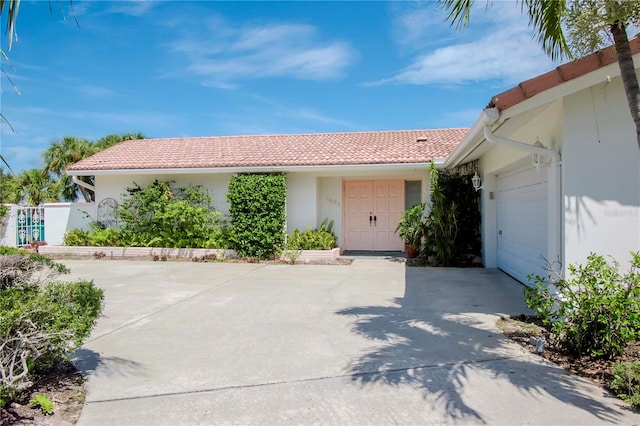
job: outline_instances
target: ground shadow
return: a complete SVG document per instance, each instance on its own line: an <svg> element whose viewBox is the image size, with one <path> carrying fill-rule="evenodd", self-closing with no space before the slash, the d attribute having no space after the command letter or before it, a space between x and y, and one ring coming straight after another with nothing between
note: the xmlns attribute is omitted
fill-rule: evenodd
<svg viewBox="0 0 640 426"><path fill-rule="evenodd" d="M81 373L85 377L98 373L102 375L111 376L148 376L148 369L144 364L124 358L118 357L102 357L99 353L86 348L79 348L71 355L71 360L76 367Z"/></svg>
<svg viewBox="0 0 640 426"><path fill-rule="evenodd" d="M562 370L549 364L538 362L528 356L513 357L512 342L493 329L496 314L518 314L526 311L520 285L499 271L472 269L454 271L446 268L406 268L404 297L395 299L393 306L365 306L343 309L337 314L354 317L353 332L380 343L376 349L360 356L349 366L354 381L361 384L380 383L396 386L405 385L421 389L425 397L443 404L449 417L457 421L486 422L482 415L465 401L462 391L472 374L477 377L478 372L510 382L521 392L525 392L533 396L550 395L558 400L590 412L602 420L615 423L619 412L583 393L574 379Z"/></svg>

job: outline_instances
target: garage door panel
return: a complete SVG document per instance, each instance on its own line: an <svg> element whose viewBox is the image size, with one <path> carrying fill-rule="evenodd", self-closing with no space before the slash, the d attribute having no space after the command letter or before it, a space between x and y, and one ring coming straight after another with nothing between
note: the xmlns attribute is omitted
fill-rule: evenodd
<svg viewBox="0 0 640 426"><path fill-rule="evenodd" d="M497 197L498 237L498 267L524 283L528 282L526 277L531 273L546 276L546 262L542 257L546 257L547 245L548 215L547 211L548 195L548 188L545 170L537 170L532 168L514 173L498 176Z"/></svg>

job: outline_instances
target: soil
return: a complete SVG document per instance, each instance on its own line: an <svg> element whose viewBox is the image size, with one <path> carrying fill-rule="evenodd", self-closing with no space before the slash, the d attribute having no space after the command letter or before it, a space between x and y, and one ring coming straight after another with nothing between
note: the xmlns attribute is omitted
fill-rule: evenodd
<svg viewBox="0 0 640 426"><path fill-rule="evenodd" d="M560 351L548 345L545 346L544 352L540 355L572 373L585 378L593 382L604 389L610 392L609 385L613 379L613 367L616 362L621 361L640 362L640 342L636 341L628 344L624 352L620 356L610 359L595 359L587 356L579 357L574 357ZM533 353L536 353L536 348L532 339L542 336L547 336L548 332L536 317L532 316L521 315L516 317L503 317L497 322L497 326L501 329L506 336L519 343ZM636 408L637 413L640 410Z"/></svg>
<svg viewBox="0 0 640 426"><path fill-rule="evenodd" d="M77 424L85 399L84 379L72 363L67 361L56 365L46 372L35 377L32 386L21 396L19 401L13 401L5 408L0 408L0 425L44 425L64 426ZM54 402L54 413L46 416L40 409L29 402L34 397L40 394L45 395Z"/></svg>

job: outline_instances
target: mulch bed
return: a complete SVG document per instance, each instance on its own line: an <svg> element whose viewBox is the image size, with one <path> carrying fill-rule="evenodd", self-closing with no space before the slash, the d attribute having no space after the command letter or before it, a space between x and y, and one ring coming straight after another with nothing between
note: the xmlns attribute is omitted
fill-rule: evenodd
<svg viewBox="0 0 640 426"><path fill-rule="evenodd" d="M574 357L555 349L547 344L541 356L568 371L579 376L586 378L603 388L609 391L609 385L613 378L613 367L616 362L623 361L640 362L640 341L629 343L622 355L612 359L594 359L588 356ZM503 317L498 322L498 326L506 336L519 343L533 353L537 352L535 346L531 344L530 338L545 335L547 332L536 317L522 315L515 317ZM640 412L637 408L635 411Z"/></svg>
<svg viewBox="0 0 640 426"><path fill-rule="evenodd" d="M59 426L76 424L79 418L85 400L84 379L72 363L67 361L56 365L45 373L36 376L32 387L24 393L20 400L11 402L7 408L0 408L0 425L54 425ZM54 402L54 415L46 415L28 401L38 394L44 394Z"/></svg>

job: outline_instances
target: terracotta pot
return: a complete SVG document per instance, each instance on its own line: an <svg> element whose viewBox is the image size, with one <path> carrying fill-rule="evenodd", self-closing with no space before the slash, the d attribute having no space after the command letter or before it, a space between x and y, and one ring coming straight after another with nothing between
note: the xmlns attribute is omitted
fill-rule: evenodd
<svg viewBox="0 0 640 426"><path fill-rule="evenodd" d="M407 244L405 244L405 249L408 258L414 258L418 256L419 252L420 251L416 248Z"/></svg>

